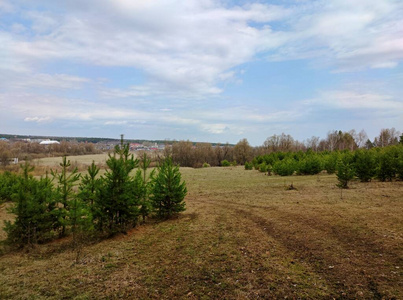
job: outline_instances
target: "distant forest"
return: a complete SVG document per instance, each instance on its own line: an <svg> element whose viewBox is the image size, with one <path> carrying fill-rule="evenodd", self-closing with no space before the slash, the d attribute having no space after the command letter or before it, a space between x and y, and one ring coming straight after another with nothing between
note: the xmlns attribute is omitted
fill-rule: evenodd
<svg viewBox="0 0 403 300"><path fill-rule="evenodd" d="M363 129L357 133L354 129L347 132L334 130L329 132L324 140L314 136L303 142L296 140L290 135L285 134L269 136L261 146L255 147L250 146L247 139L242 139L233 147L227 144L214 146L207 143L198 143L195 145L189 141L182 141L175 143L170 147L165 148L165 155L172 156L174 162L183 166L193 167L212 166L221 166L229 164L234 165L243 165L247 162L251 162L254 157L261 156L275 152L314 152L353 151L359 149L381 148L399 144L403 144L403 137L397 129L382 129L377 137L371 142Z"/></svg>
<svg viewBox="0 0 403 300"><path fill-rule="evenodd" d="M235 145L231 144L207 143L197 143L190 141L158 140L125 140L126 143L150 143L165 144L165 149L160 151L160 156L171 156L174 162L182 166L190 167L215 166L222 166L224 161L234 165L238 164L243 165L255 157L276 152L301 152L311 151L315 152L330 151L353 151L359 149L370 149L376 147L380 148L403 143L403 135L394 128L389 129L382 129L379 134L371 141L364 130L357 132L353 130L346 132L338 130L329 131L325 138L314 136L302 142L295 139L289 134L272 135L265 140L261 146L252 147L246 139L242 139ZM80 155L101 153L97 145L101 143L119 143L119 139L92 138L80 137L57 137L1 134L0 138L6 139L0 142L0 164L4 166L10 163L11 158L16 157L20 159L29 158L38 158L46 156ZM47 139L57 140L61 143L43 146L38 143L28 143L26 139L34 140Z"/></svg>

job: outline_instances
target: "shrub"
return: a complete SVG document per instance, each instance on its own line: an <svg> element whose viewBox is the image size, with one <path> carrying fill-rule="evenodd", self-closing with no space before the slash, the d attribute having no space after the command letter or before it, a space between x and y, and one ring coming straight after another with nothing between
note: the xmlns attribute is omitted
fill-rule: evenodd
<svg viewBox="0 0 403 300"><path fill-rule="evenodd" d="M253 168L253 164L250 162L245 162L245 170L252 170Z"/></svg>
<svg viewBox="0 0 403 300"><path fill-rule="evenodd" d="M225 167L231 166L231 163L227 160L223 160L222 162L221 160L221 164L224 168Z"/></svg>
<svg viewBox="0 0 403 300"><path fill-rule="evenodd" d="M209 164L206 162L203 163L203 168L211 167L210 164Z"/></svg>

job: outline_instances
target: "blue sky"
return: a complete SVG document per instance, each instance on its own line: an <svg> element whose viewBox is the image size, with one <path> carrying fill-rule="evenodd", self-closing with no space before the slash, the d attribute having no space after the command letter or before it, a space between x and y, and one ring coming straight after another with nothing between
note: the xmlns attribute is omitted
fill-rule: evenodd
<svg viewBox="0 0 403 300"><path fill-rule="evenodd" d="M0 133L70 136L117 137L123 132L127 138L152 139L168 139L235 143L246 137L252 145L261 145L267 137L284 132L301 141L314 136L325 137L330 130L365 130L371 139L383 128L403 129L403 0L331 0L315 1L295 0L259 1L161 0L145 1L113 0L62 1L46 0L0 0Z"/></svg>

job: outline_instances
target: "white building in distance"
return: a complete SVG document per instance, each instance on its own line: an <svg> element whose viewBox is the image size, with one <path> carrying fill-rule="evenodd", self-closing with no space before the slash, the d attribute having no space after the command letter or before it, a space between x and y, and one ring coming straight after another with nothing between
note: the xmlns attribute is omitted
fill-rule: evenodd
<svg viewBox="0 0 403 300"><path fill-rule="evenodd" d="M46 140L42 141L38 144L43 145L58 144L60 144L60 142L52 140Z"/></svg>

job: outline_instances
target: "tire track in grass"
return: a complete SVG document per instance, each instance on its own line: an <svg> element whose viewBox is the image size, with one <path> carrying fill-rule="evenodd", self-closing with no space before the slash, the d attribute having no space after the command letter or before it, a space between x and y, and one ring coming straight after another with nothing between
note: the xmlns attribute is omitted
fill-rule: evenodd
<svg viewBox="0 0 403 300"><path fill-rule="evenodd" d="M350 228L348 224L337 224L316 216L306 216L288 211L283 211L277 207L262 207L222 200L212 201L208 200L201 202L224 206L233 210L243 218L251 220L261 228L269 235L277 240L301 261L306 261L315 269L317 273L324 277L333 288L333 297L351 297L388 298L399 297L402 289L399 283L399 272L393 272L392 269L401 265L402 259L398 245L385 248L380 237L374 235L368 238L366 229L361 232ZM261 213L267 213L263 217ZM256 212L257 208L261 212Z"/></svg>
<svg viewBox="0 0 403 300"><path fill-rule="evenodd" d="M229 251L238 253L242 262L238 267L241 266L243 271L234 278L241 284L238 295L242 298L278 298L291 297L296 299L303 298L320 298L327 294L328 288L325 281L320 279L306 264L296 264L289 267L289 262L293 260L292 253L283 247L271 237L264 235L263 230L252 221L239 215L239 212L231 207L224 205L211 205L211 202L197 201L191 202L195 203L199 203L203 205L209 204L218 212L225 217L224 224L226 230L218 229L228 234L233 246Z"/></svg>

